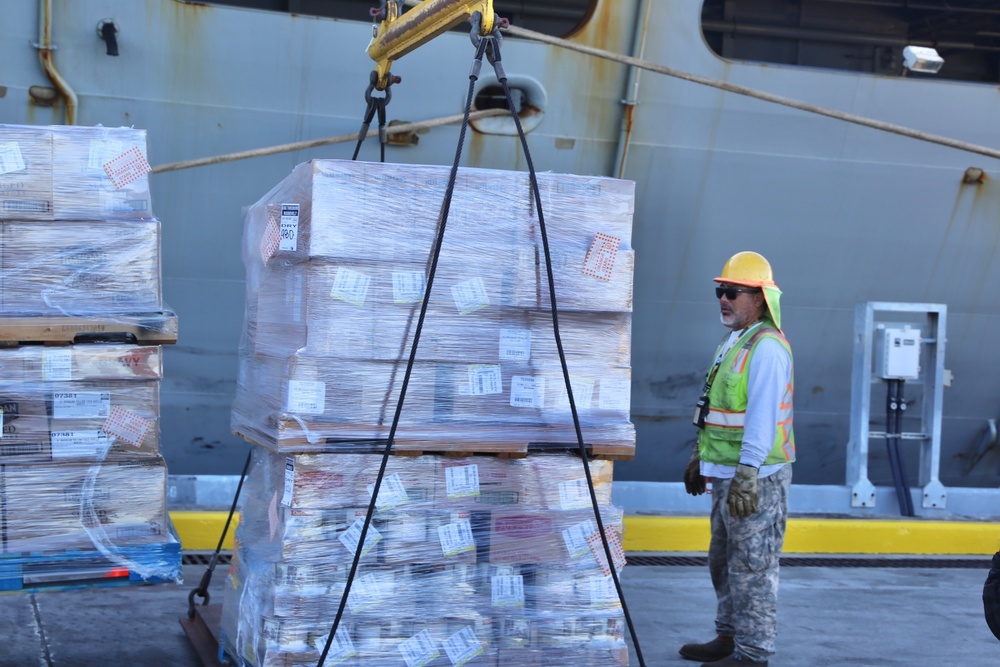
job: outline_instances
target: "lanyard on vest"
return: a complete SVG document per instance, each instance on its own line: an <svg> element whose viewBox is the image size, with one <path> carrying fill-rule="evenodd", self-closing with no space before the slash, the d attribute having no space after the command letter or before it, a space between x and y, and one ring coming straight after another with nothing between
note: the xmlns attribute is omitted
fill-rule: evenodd
<svg viewBox="0 0 1000 667"><path fill-rule="evenodd" d="M706 381L701 397L698 399L692 422L696 427L700 429L704 428L706 419L709 413L709 401L708 396L718 371L724 358L736 345L741 340L751 331L761 325L762 321L758 321L741 331L728 347L725 346L725 340L720 346L720 350L708 375Z"/></svg>
<svg viewBox="0 0 1000 667"><path fill-rule="evenodd" d="M722 349L724 345L720 345L720 351L716 358L713 366L708 375L704 389L703 394L708 394L723 360L728 353L749 333L763 324L762 321L758 321L742 330L729 346Z"/></svg>

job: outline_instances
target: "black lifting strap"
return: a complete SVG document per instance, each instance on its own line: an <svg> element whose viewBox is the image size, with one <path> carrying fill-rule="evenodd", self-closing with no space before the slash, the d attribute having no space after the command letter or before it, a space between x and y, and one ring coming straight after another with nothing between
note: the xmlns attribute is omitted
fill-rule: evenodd
<svg viewBox="0 0 1000 667"><path fill-rule="evenodd" d="M583 463L595 518L607 561L623 611L640 667L645 667L640 646L628 608L605 531L593 482L587 450L583 437L558 324L558 311L550 250L537 178L525 135L513 101L507 78L501 62L499 29L497 25L489 38L489 44L486 54L504 91L508 107L514 120L529 172L531 188L537 210L539 227L543 245L554 335L578 443L579 453ZM477 21L480 17L478 13L473 18L473 42L478 36Z"/></svg>
<svg viewBox="0 0 1000 667"><path fill-rule="evenodd" d="M992 557L992 566L985 582L983 593L983 602L986 621L988 626L997 639L1000 640L1000 550Z"/></svg>
<svg viewBox="0 0 1000 667"><path fill-rule="evenodd" d="M371 123L377 112L379 125L380 157L381 162L385 162L385 147L387 142L386 119L386 107L391 99L391 88L392 84L400 82L400 77L394 76L389 76L388 83L385 89L383 97L377 97L372 94L376 87L378 79L377 72L373 70L370 74L370 83L365 92L366 110L352 159L356 160L363 142L367 136Z"/></svg>
<svg viewBox="0 0 1000 667"><path fill-rule="evenodd" d="M394 440L413 367L434 280L455 185L472 103L474 87L485 48L484 43L477 51L470 79L467 102L455 157L451 170L446 192L439 215L436 237L429 267L424 296L421 305L408 360L387 441L373 489L372 495L361 530L352 563L335 617L316 667L323 667L338 630L364 548L367 535Z"/></svg>
<svg viewBox="0 0 1000 667"><path fill-rule="evenodd" d="M251 461L252 449L248 452L246 460L233 500L229 514L215 551L210 560L207 570L203 575L198 587L191 591L188 597L188 618L194 619L196 611L195 597L203 598L202 606L209 604L210 596L208 589L216 565L238 503L239 496Z"/></svg>

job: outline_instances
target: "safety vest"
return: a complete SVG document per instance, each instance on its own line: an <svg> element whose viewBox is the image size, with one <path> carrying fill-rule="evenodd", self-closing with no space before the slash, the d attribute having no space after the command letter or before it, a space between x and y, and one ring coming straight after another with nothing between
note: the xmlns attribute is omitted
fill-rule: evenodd
<svg viewBox="0 0 1000 667"><path fill-rule="evenodd" d="M746 341L739 341L723 356L708 393L709 411L699 437L699 455L702 461L734 466L739 463L741 444L743 438L747 404L748 373L753 352L760 341L768 337L776 339L786 349L791 359L791 348L784 336L768 320L749 335ZM795 461L795 449L792 419L794 385L791 373L781 401L772 449L764 461L765 465ZM716 353L716 360L723 350L724 340Z"/></svg>

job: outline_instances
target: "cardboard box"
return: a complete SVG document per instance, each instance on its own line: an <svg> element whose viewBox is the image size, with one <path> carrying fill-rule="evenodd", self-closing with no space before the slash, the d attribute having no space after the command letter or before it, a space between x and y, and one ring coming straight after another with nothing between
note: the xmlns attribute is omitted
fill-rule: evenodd
<svg viewBox="0 0 1000 667"><path fill-rule="evenodd" d="M95 469L91 465L63 463L15 465L4 466L0 478L6 523L3 532L3 543L8 553L73 549L95 549L99 543L110 550L117 546L160 542L168 532L165 494L167 470L163 459L106 462Z"/></svg>
<svg viewBox="0 0 1000 667"><path fill-rule="evenodd" d="M0 125L0 219L52 219L54 210L52 185L53 181L53 135L49 129L34 126Z"/></svg>
<svg viewBox="0 0 1000 667"><path fill-rule="evenodd" d="M48 223L8 222L0 226L0 279L2 283L0 294L0 314L11 316L27 314L48 315L75 315L154 312L162 310L160 274L160 226L157 220L142 222L52 222Z"/></svg>

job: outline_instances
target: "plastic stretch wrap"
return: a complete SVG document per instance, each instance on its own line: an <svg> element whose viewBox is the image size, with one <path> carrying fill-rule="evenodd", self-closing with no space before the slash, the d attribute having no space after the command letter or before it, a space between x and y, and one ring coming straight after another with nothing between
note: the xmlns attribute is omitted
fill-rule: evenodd
<svg viewBox="0 0 1000 667"><path fill-rule="evenodd" d="M0 350L0 415L3 425L3 435L0 439L0 463L124 460L158 457L159 451L159 387L162 374L161 348L157 346L96 345L58 347L28 346Z"/></svg>
<svg viewBox="0 0 1000 667"><path fill-rule="evenodd" d="M149 221L35 222L7 222L0 224L0 316L32 315L82 315L157 312L162 310L160 271L160 222Z"/></svg>
<svg viewBox="0 0 1000 667"><path fill-rule="evenodd" d="M407 667L415 665L548 665L565 663L583 667L627 665L623 616L597 530L581 459L568 455L538 455L520 459L485 457L390 457L341 626L326 664ZM244 486L243 509L223 606L223 642L228 651L257 667L315 665L339 605L381 459L378 455L329 454L284 456L255 447L251 470ZM615 552L620 552L623 525L621 511L610 504L612 462L591 461L592 474L605 528Z"/></svg>
<svg viewBox="0 0 1000 667"><path fill-rule="evenodd" d="M151 170L146 158L146 131L129 128L0 125L0 219L35 220L95 220L152 218L152 211L147 174Z"/></svg>
<svg viewBox="0 0 1000 667"><path fill-rule="evenodd" d="M247 304L233 429L281 452L352 450L346 441L385 438L394 413L426 285L427 270L448 173L447 168L335 161L303 163L246 213L243 258L247 269ZM465 169L460 172L414 368L397 437L400 447L433 451L464 448L452 441L462 439L465 451L501 451L539 445L574 446L575 434L553 333L541 237L526 173ZM634 451L634 430L629 420L633 183L607 178L544 174L539 176L560 312L560 331L586 440L606 452L628 455Z"/></svg>

